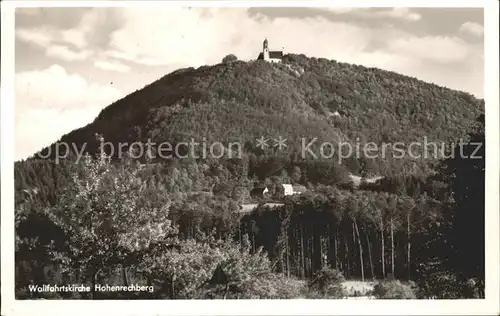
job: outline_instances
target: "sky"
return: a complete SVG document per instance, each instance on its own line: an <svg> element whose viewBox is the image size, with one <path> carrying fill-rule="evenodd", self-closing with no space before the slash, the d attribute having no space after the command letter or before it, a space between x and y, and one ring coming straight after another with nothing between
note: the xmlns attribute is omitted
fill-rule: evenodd
<svg viewBox="0 0 500 316"><path fill-rule="evenodd" d="M243 60L256 59L262 48L262 41L267 37L270 49L357 64L389 70L483 97L484 51L483 9L469 8L278 8L232 8L170 7L142 8L138 7L110 8L16 8L15 37L15 132L16 160L24 159L57 140L64 134L92 122L101 110L113 102L179 68L216 64L230 52Z"/></svg>

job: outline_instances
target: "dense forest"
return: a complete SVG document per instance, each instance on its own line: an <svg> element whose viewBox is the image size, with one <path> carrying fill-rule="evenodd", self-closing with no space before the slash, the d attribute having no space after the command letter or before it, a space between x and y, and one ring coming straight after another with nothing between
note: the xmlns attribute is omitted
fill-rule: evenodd
<svg viewBox="0 0 500 316"><path fill-rule="evenodd" d="M484 297L484 102L470 95L383 70L296 55L285 55L283 64L272 64L262 61L244 62L228 58L218 65L178 70L105 108L92 123L65 136L29 159L15 163L16 245L16 291L18 298L41 297L79 297L74 293L37 293L28 291L29 284L145 284L154 286L154 293L105 293L92 291L86 298L341 298L347 295L341 284L346 280L377 281L372 295L382 298L449 298ZM300 139L304 137L355 144L403 142L407 144L425 139L446 145L446 157L395 157L390 153L383 158L349 157L340 162L336 159L317 159L300 157ZM167 160L152 156L135 159L129 152L120 157L99 150L104 142L182 142L191 139L224 142L238 141L244 144L242 157L197 159L176 157ZM275 194L286 183L305 185L307 191L301 195L280 196L280 207L271 207L249 195L253 188L265 186ZM254 141L261 136L286 137L290 144L282 151L258 148ZM63 160L56 160L53 154L59 143L75 144L87 154L83 158L73 151ZM240 205L251 202L259 205L254 212L240 213ZM353 185L351 175L361 175L360 185ZM375 182L363 181L373 175L381 178Z"/></svg>

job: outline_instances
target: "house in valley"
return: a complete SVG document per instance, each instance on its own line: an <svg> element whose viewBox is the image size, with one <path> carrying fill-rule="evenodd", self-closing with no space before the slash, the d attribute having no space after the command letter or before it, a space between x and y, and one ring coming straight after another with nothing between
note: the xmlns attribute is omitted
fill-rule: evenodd
<svg viewBox="0 0 500 316"><path fill-rule="evenodd" d="M283 184L284 191L284 195L286 196L291 195L301 194L305 192L307 190L305 186L299 185Z"/></svg>
<svg viewBox="0 0 500 316"><path fill-rule="evenodd" d="M288 196L292 195L301 194L307 191L306 187L301 185L282 184L278 186L274 193L270 192L268 188L264 186L255 188L250 191L250 196L254 198L270 198L278 196Z"/></svg>

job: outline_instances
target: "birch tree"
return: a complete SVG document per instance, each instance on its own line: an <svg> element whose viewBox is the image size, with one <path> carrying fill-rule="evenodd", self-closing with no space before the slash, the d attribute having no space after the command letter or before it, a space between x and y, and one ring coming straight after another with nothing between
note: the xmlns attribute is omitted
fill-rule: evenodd
<svg viewBox="0 0 500 316"><path fill-rule="evenodd" d="M138 176L138 169L131 164L125 167L117 169L113 167L109 158L102 154L96 160L88 154L83 158L78 172L74 174L73 181L74 187L61 196L59 203L48 211L48 215L55 224L63 229L69 240L69 250L62 262L64 269L79 273L85 281L91 283L91 296L95 298L94 287L97 281L98 276L117 265L126 265L126 260L132 255L163 239L173 232L168 216L170 202L168 197L140 180Z"/></svg>

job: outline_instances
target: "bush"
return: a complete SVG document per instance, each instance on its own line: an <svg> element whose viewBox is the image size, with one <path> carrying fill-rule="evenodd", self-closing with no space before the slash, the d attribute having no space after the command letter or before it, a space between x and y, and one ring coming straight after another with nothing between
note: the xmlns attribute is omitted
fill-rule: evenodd
<svg viewBox="0 0 500 316"><path fill-rule="evenodd" d="M312 298L327 298L342 298L346 296L345 290L342 284L345 280L345 279L341 272L337 270L333 269L329 267L324 267L318 271L314 274L313 278L309 284L309 288L311 292Z"/></svg>
<svg viewBox="0 0 500 316"><path fill-rule="evenodd" d="M236 56L233 54L228 54L230 55L226 55L222 60L222 64L223 63L233 62L238 60L237 56Z"/></svg>
<svg viewBox="0 0 500 316"><path fill-rule="evenodd" d="M374 296L379 299L416 299L416 296L414 292L413 285L411 284L404 284L397 280L387 281L380 282L375 285L373 292Z"/></svg>
<svg viewBox="0 0 500 316"><path fill-rule="evenodd" d="M247 283L243 292L239 297L241 299L295 299L302 296L306 291L304 282L293 278L287 278L283 276L275 274L269 274L265 276L255 278Z"/></svg>
<svg viewBox="0 0 500 316"><path fill-rule="evenodd" d="M479 298L484 298L484 284L473 279L465 280L460 280L452 273L446 271L444 272L434 273L426 275L419 284L418 296L422 298L427 298L431 297L439 299L449 299L472 298L478 299Z"/></svg>

